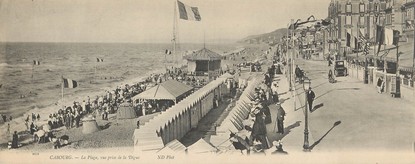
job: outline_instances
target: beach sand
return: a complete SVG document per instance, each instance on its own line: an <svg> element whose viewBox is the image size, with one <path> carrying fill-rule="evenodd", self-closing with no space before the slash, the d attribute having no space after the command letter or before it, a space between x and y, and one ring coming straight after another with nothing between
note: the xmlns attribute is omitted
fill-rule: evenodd
<svg viewBox="0 0 415 164"><path fill-rule="evenodd" d="M102 129L101 131L86 135L82 133L82 127L67 130L62 127L56 130L55 136L68 135L70 138L70 144L60 149L63 150L75 150L113 148L119 148L125 150L133 150L133 133L136 126L137 119L117 121L116 117L113 113L107 121L97 118L97 123ZM28 114L35 113L39 113L41 116L41 120L36 123L39 127L47 123L47 117L48 115L57 111L57 106L52 106L45 108L36 108L28 111L21 117L16 118L9 122L11 126L11 132L16 131L20 132L25 130L24 120ZM253 61L270 47L267 45L247 45L246 53L243 54L245 61L241 58L242 56L236 58L235 60L222 62L231 65L246 61ZM66 102L71 102L76 101L80 102L88 96L92 98L98 95L102 95L105 90L115 89L116 86L135 83L143 80L144 76L116 83L110 87L100 88L95 92L80 94L78 94ZM23 134L18 137L25 145L17 150L21 151L44 151L52 149L52 143L38 144L29 144L32 136ZM7 124L2 124L0 127L0 151L4 151L7 150L7 142L11 140L11 135L7 135ZM152 116L145 117L137 118L146 120ZM152 73L158 73L156 72L149 72L148 75ZM139 121L143 124L144 121ZM267 68L263 68L264 71Z"/></svg>

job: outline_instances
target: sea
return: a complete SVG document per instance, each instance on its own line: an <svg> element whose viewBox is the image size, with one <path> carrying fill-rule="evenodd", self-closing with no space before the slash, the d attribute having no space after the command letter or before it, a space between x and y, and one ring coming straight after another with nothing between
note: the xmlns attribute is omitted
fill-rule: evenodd
<svg viewBox="0 0 415 164"><path fill-rule="evenodd" d="M138 82L143 80L147 77L152 74L164 72L166 67L169 68L187 64L182 60L182 56L189 52L203 48L204 44L180 44L176 51L178 55L171 55L165 56L165 49L173 50L171 44L106 43L18 43L2 42L0 46L0 113L14 118L25 115L29 111L36 111L53 108L57 110L63 105L71 105L75 101L80 102L90 96L91 99L97 95L102 95L107 90L113 90L117 86ZM242 46L235 43L236 44L206 44L206 48L214 51L220 54L234 50ZM78 88L66 88L62 90L62 77L74 80L78 82ZM40 65L34 65L33 60L39 61ZM97 62L97 58L104 60L101 62Z"/></svg>

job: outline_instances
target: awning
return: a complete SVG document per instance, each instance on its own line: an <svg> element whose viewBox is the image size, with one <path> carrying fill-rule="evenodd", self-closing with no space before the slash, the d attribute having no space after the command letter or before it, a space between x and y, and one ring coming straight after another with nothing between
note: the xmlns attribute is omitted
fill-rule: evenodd
<svg viewBox="0 0 415 164"><path fill-rule="evenodd" d="M175 100L180 96L192 90L194 88L175 80L169 80L151 88L133 97L133 100L142 99L163 100Z"/></svg>
<svg viewBox="0 0 415 164"><path fill-rule="evenodd" d="M399 66L399 70L401 71L410 72L415 72L415 68L413 67Z"/></svg>

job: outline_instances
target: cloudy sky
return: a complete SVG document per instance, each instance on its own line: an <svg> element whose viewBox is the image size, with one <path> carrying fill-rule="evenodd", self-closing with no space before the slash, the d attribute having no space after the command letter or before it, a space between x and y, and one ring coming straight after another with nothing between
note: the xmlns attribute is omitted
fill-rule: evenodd
<svg viewBox="0 0 415 164"><path fill-rule="evenodd" d="M27 42L127 42L150 43L168 43L172 38L175 0L0 0L0 41ZM279 28L286 27L292 18L305 20L308 16L313 15L317 18L327 18L327 10L330 0L182 0L183 4L198 7L203 21L198 22L178 20L178 35L181 42L203 42L204 38L208 41L234 41L250 35L269 32Z"/></svg>

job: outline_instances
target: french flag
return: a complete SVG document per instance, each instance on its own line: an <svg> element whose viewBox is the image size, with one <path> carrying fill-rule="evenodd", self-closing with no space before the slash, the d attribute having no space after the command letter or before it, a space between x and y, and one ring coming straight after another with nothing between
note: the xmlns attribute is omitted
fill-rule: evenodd
<svg viewBox="0 0 415 164"><path fill-rule="evenodd" d="M36 65L40 65L40 61L36 60L33 60L33 64Z"/></svg>
<svg viewBox="0 0 415 164"><path fill-rule="evenodd" d="M165 54L169 55L173 53L171 51L166 49L165 52Z"/></svg>
<svg viewBox="0 0 415 164"><path fill-rule="evenodd" d="M76 81L69 79L65 79L64 77L63 82L64 88L76 88L78 85L77 81Z"/></svg>
<svg viewBox="0 0 415 164"><path fill-rule="evenodd" d="M197 7L194 7L186 5L183 3L179 1L177 1L178 5L179 12L180 18L181 19L195 21L201 21L201 17L200 15Z"/></svg>

